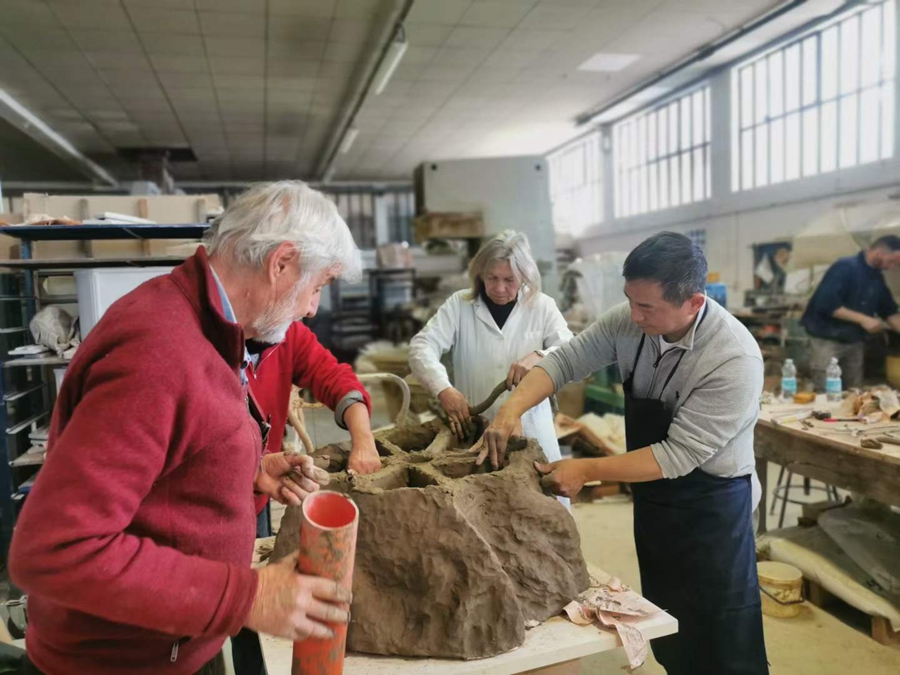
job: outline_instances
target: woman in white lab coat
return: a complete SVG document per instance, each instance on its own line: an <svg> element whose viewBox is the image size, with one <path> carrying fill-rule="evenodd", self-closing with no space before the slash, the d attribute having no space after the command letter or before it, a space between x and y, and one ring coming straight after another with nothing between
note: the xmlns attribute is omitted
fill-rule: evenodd
<svg viewBox="0 0 900 675"><path fill-rule="evenodd" d="M508 229L485 243L471 261L469 267L470 289L453 294L410 343L410 364L413 374L437 398L447 413L451 427L457 435L463 436L469 424L468 407L484 401L498 383L505 380L509 391L548 353L571 339L572 335L554 300L541 292L540 275L525 235ZM522 416L523 435L538 440L549 462L561 459L549 401L545 400ZM446 368L440 362L441 356L452 349L454 381L450 381ZM506 392L483 414L490 421L508 396Z"/></svg>

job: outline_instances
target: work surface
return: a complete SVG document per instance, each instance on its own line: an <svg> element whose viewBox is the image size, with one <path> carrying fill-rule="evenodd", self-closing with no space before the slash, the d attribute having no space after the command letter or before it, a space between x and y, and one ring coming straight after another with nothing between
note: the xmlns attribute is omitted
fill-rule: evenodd
<svg viewBox="0 0 900 675"><path fill-rule="evenodd" d="M900 506L900 445L885 444L881 449L862 448L860 443L863 438L871 438L885 434L896 434L900 443L900 422L865 424L861 422L826 422L810 419L806 420L812 428L807 428L799 420L780 424L777 419L792 412L830 409L823 396L819 396L814 406L782 403L763 406L755 429L754 448L757 461L757 473L763 487L763 499L760 505L760 532L766 531L767 461L779 464L792 473L816 480L869 497L885 504Z"/></svg>
<svg viewBox="0 0 900 675"><path fill-rule="evenodd" d="M622 647L618 635L592 626L578 626L561 617L556 617L527 632L524 644L515 650L491 658L469 661L428 658L402 658L357 654L347 654L343 672L347 675L393 675L399 673L430 675L464 674L469 675L505 675L530 671ZM292 662L292 641L263 635L261 639L265 662L268 672L273 674L290 673ZM664 611L636 625L651 639L675 633L678 627L678 621ZM595 567L589 565L589 573L601 582L606 582L610 575Z"/></svg>

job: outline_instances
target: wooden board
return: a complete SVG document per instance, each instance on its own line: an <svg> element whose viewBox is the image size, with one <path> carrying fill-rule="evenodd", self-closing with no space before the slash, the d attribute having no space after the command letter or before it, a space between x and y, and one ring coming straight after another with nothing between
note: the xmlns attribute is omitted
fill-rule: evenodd
<svg viewBox="0 0 900 675"><path fill-rule="evenodd" d="M774 417L802 410L826 410L832 407L821 394L813 405L802 405L783 403L762 406L754 435L754 449L756 460L756 471L762 487L762 498L759 508L759 534L766 532L768 517L768 463L772 462L786 468L789 472L861 494L886 504L900 506L900 446L886 444L880 449L861 448L860 440L867 436L872 437L889 430L900 435L900 423L893 426L869 425L857 422L829 423L810 419L805 421L813 428L806 428L800 422L778 423ZM855 437L850 434L835 434L841 428L848 428L876 432Z"/></svg>
<svg viewBox="0 0 900 675"><path fill-rule="evenodd" d="M348 654L343 671L345 675L507 675L537 671L602 652L620 648L622 644L617 635L601 630L594 626L578 626L561 617L556 617L535 628L527 631L525 643L513 651L490 658L468 661L428 658L402 658L357 654ZM266 667L269 673L290 673L292 658L292 643L288 640L262 635L261 640ZM677 633L678 620L663 611L638 624L646 636L651 639ZM610 575L590 565L589 572L600 581L608 580Z"/></svg>

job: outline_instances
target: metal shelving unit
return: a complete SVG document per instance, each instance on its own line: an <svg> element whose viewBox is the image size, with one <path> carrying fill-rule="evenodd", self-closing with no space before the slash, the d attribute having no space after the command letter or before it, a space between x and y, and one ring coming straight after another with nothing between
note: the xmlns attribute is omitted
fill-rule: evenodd
<svg viewBox="0 0 900 675"><path fill-rule="evenodd" d="M75 295L46 295L39 292L41 277L67 275L78 268L178 265L183 258L167 257L33 259L33 242L139 239L184 239L201 237L207 228L205 224L156 225L79 225L11 226L0 227L0 233L21 239L21 259L0 261L0 269L18 281L19 294L0 293L0 309L6 303L21 303L23 325L0 326L0 430L0 510L0 545L5 560L17 516L45 456L45 433L56 394L52 369L67 365L68 359L48 355L17 357L8 357L6 352L30 339L28 323L41 306L49 304L73 304L78 301ZM6 321L10 312L3 315Z"/></svg>

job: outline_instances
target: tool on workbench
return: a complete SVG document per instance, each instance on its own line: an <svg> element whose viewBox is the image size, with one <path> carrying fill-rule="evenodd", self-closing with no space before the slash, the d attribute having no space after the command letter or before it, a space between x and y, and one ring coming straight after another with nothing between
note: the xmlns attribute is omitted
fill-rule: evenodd
<svg viewBox="0 0 900 675"><path fill-rule="evenodd" d="M900 438L884 434L882 435L876 436L876 440L882 443L893 445L900 446Z"/></svg>
<svg viewBox="0 0 900 675"><path fill-rule="evenodd" d="M865 438L860 441L860 445L862 448L873 449L882 449L883 447L882 443L876 439L872 438Z"/></svg>
<svg viewBox="0 0 900 675"><path fill-rule="evenodd" d="M301 508L300 553L297 564L297 571L301 574L319 576L331 579L349 590L352 585L359 515L357 505L346 495L330 491L319 491L310 495L304 500ZM294 643L293 652L292 675L311 673L318 675L341 675L343 668L347 630L347 624L328 624L333 632L333 637L329 639L308 638Z"/></svg>
<svg viewBox="0 0 900 675"><path fill-rule="evenodd" d="M813 412L810 408L809 410L793 412L785 415L777 416L773 416L772 421L776 424L788 424L801 421L812 416Z"/></svg>

